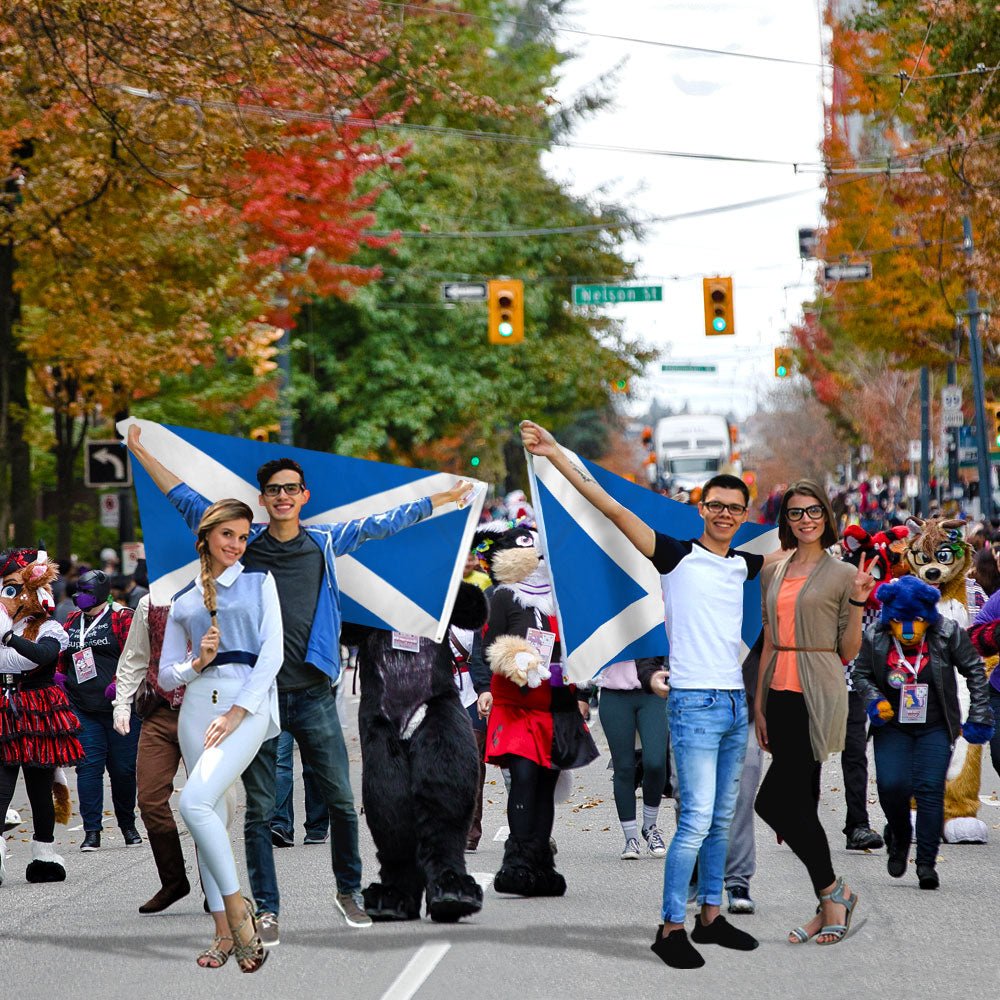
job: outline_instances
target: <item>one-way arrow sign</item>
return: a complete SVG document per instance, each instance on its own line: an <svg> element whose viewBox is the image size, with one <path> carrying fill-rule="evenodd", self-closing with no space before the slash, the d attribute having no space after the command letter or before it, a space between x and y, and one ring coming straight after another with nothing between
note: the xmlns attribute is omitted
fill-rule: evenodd
<svg viewBox="0 0 1000 1000"><path fill-rule="evenodd" d="M461 301L487 301L487 282L451 282L441 284L441 294L443 299L450 302Z"/></svg>
<svg viewBox="0 0 1000 1000"><path fill-rule="evenodd" d="M132 485L131 469L127 452L124 442L118 440L86 441L85 472L85 485L89 487L108 487L112 486L127 487Z"/></svg>

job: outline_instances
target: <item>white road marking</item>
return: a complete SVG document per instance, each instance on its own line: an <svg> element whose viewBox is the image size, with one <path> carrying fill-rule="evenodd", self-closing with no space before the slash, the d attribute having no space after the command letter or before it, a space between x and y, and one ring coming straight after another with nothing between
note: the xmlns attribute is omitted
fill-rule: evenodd
<svg viewBox="0 0 1000 1000"><path fill-rule="evenodd" d="M83 824L82 824L68 828L68 832L73 832L78 831L83 829Z"/></svg>
<svg viewBox="0 0 1000 1000"><path fill-rule="evenodd" d="M384 994L380 1000L410 1000L417 992L450 948L450 942L423 945L410 960Z"/></svg>
<svg viewBox="0 0 1000 1000"><path fill-rule="evenodd" d="M991 796L980 795L979 798L982 803L993 806L1000 807L1000 800L997 799Z"/></svg>
<svg viewBox="0 0 1000 1000"><path fill-rule="evenodd" d="M509 835L509 826L501 826L492 840L495 842L505 842Z"/></svg>
<svg viewBox="0 0 1000 1000"><path fill-rule="evenodd" d="M469 874L483 890L489 889L492 884L494 877L494 873L469 872Z"/></svg>

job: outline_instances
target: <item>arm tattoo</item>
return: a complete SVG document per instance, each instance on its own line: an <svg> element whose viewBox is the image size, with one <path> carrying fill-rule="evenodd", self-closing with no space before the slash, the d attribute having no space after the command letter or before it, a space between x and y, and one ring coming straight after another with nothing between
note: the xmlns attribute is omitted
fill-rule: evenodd
<svg viewBox="0 0 1000 1000"><path fill-rule="evenodd" d="M596 481L591 477L580 466L571 463L571 467L579 476L583 482L591 483Z"/></svg>

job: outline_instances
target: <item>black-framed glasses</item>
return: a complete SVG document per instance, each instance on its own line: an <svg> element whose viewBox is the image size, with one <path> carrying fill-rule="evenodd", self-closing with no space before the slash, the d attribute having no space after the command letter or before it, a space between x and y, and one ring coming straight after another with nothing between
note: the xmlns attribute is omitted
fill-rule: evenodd
<svg viewBox="0 0 1000 1000"><path fill-rule="evenodd" d="M295 496L301 494L305 489L304 483L298 482L270 484L263 487L263 495L270 497L276 497L280 495L282 491L291 496Z"/></svg>
<svg viewBox="0 0 1000 1000"><path fill-rule="evenodd" d="M712 500L702 504L704 508L714 515L718 515L727 510L732 516L740 516L748 510L747 506L739 503L732 503L726 504L716 500Z"/></svg>
<svg viewBox="0 0 1000 1000"><path fill-rule="evenodd" d="M814 521L823 519L825 515L825 511L822 505L818 504L814 504L806 507L789 507L786 511L787 516L790 521L799 521L805 516Z"/></svg>

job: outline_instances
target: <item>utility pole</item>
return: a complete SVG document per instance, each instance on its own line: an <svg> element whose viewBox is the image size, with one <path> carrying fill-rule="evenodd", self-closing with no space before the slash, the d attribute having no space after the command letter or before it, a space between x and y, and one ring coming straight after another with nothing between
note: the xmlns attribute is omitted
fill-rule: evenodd
<svg viewBox="0 0 1000 1000"><path fill-rule="evenodd" d="M982 345L978 328L980 314L977 289L970 278L967 294L967 313L969 326L970 354L976 418L979 483L979 494L982 516L987 520L993 516L992 477L985 408L984 367ZM970 218L966 214L963 218L963 246L967 259L971 263L974 252L973 232Z"/></svg>
<svg viewBox="0 0 1000 1000"><path fill-rule="evenodd" d="M953 427L948 429L948 471L949 499L958 500L961 494L957 492L959 485L959 458L958 454L959 442L959 432L958 428ZM947 386L957 386L957 363L953 360L947 365ZM955 354L958 355L958 341Z"/></svg>
<svg viewBox="0 0 1000 1000"><path fill-rule="evenodd" d="M930 507L929 469L930 463L930 399L929 370L927 366L922 366L920 370L920 403L921 425L920 474L919 500L921 517L927 518Z"/></svg>

